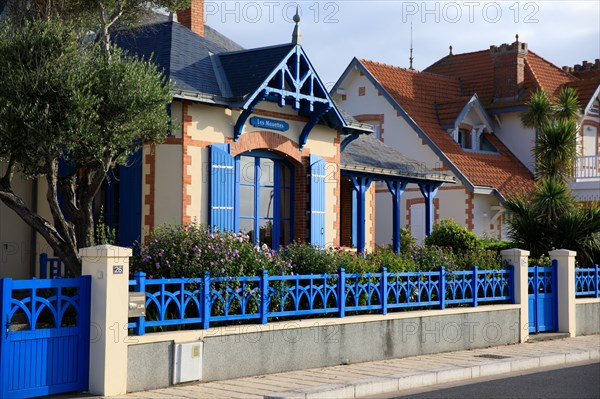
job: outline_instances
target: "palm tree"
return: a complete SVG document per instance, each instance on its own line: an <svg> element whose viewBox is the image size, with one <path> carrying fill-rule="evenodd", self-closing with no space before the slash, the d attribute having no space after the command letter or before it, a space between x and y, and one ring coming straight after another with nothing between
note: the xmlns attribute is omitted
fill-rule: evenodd
<svg viewBox="0 0 600 399"><path fill-rule="evenodd" d="M531 251L533 257L539 257L554 248L567 248L577 251L580 261L591 262L600 254L600 208L597 203L585 208L577 203L568 186L573 174L575 161L577 156L577 124L580 108L576 91L570 88L564 88L554 102L544 90L535 92L528 103L528 111L521 116L523 125L537 130L535 144L532 150L536 164L536 176L538 180L530 196L519 196L507 199L504 205L509 214L509 235L516 243Z"/></svg>
<svg viewBox="0 0 600 399"><path fill-rule="evenodd" d="M575 90L571 88L565 88L560 91L557 102L552 102L545 91L536 91L531 97L528 103L528 111L523 114L522 119L523 126L536 129L536 137L535 144L532 150L536 165L536 177L540 178L551 177L560 180L566 184L572 179L577 152L576 140L577 136L577 122L580 111L579 104Z"/></svg>

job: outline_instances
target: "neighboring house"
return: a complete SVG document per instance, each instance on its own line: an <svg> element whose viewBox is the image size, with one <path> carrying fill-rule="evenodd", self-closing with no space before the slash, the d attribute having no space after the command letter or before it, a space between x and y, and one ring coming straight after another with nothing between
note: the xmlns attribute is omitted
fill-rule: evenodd
<svg viewBox="0 0 600 399"><path fill-rule="evenodd" d="M175 86L169 112L177 126L162 144L150 143L131 157L127 165L111 171L95 206L103 209L106 223L118 230L118 245L130 246L146 237L153 228L162 224L203 223L214 229L242 231L257 245L265 244L276 249L293 241L309 242L317 246L354 246L359 251L371 251L375 244L375 185L370 182L384 181L398 199L407 183L419 184L429 211L422 214L423 222L431 230L434 194L443 183L453 183L454 179L438 171L431 171L370 136L373 128L346 115L333 101L301 46L298 23L290 43L247 50L203 24L203 2L193 0L190 9L178 12L178 18L164 16L142 26L114 35L116 43L131 53L154 61ZM35 259L43 243L37 235L37 244L30 240L31 230L13 214L10 219L21 229L23 246L31 250L28 259L32 274L36 274ZM42 205L45 189L42 184L22 182L28 201ZM25 258L10 257L0 263L0 275L15 275L14 271L22 267ZM398 249L400 222L399 201L394 201L397 213L395 241ZM9 236L8 226L2 223L0 242ZM0 203L2 219L11 212Z"/></svg>
<svg viewBox="0 0 600 399"><path fill-rule="evenodd" d="M435 220L451 217L481 236L506 238L506 217L502 205L504 198L531 190L534 182L533 174L534 166L531 151L536 131L522 127L520 119L530 95L540 87L554 96L567 84L579 89L582 102L591 104L586 109L586 126L597 127L598 118L593 115L593 104L598 98L598 82L594 76L587 76L588 82L553 65L529 50L527 44L517 41L510 45L492 46L487 50L462 54L449 54L421 72L354 58L331 91L334 99L358 121L376 124L381 140L393 148L425 164L427 168L450 172L462 184L441 188L435 203ZM402 224L409 226L417 239L423 239L425 229L422 222L423 200L418 194L419 189L409 186L404 193ZM378 245L389 244L390 222L389 194L378 188L376 213ZM590 169L598 170L598 149L590 150L591 138L583 137L594 163ZM597 172L594 178L589 178L586 187L596 185L596 198L599 179Z"/></svg>
<svg viewBox="0 0 600 399"><path fill-rule="evenodd" d="M567 84L577 91L583 111L580 121L580 129L579 156L577 160L575 171L575 177L571 187L578 199L583 202L600 201L600 59L596 59L594 63L585 62L572 68L562 68L579 79Z"/></svg>

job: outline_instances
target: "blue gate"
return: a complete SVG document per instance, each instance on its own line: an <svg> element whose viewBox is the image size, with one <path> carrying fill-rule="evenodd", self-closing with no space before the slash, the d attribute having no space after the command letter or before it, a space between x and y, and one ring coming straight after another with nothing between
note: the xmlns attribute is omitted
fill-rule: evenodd
<svg viewBox="0 0 600 399"><path fill-rule="evenodd" d="M0 349L0 398L27 398L67 392L88 390L89 372L90 292L91 279L89 275L70 279L34 280L13 280L9 278L0 279L0 308L1 312Z"/></svg>
<svg viewBox="0 0 600 399"><path fill-rule="evenodd" d="M529 268L528 274L529 326L529 333L535 333L549 331L554 331L558 329L557 298L556 292L557 288L557 263L555 259L550 267L546 267L534 266Z"/></svg>

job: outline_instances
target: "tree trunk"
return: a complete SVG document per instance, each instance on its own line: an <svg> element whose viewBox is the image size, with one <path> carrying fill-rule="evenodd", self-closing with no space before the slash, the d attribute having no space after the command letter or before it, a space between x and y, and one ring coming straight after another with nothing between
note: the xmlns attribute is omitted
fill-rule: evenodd
<svg viewBox="0 0 600 399"><path fill-rule="evenodd" d="M22 199L13 193L11 189L6 187L0 181L0 200L8 207L21 217L24 221L44 238L53 250L56 256L60 257L70 275L77 276L81 274L81 264L76 249L69 245L61 236L52 224L47 220L29 209Z"/></svg>

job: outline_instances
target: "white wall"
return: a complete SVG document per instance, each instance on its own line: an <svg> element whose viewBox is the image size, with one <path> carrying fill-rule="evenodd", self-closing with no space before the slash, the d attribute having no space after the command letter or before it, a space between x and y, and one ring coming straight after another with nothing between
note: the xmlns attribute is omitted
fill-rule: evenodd
<svg viewBox="0 0 600 399"><path fill-rule="evenodd" d="M365 76L359 76L358 71L353 71L340 86L346 92L346 100L342 100L341 94L335 94L334 98L344 111L353 116L362 115L383 115L382 134L384 143L413 159L425 164L428 169L439 168L443 166L442 162L429 146L427 146L402 116L398 116L397 112L392 106L375 88ZM376 208L375 235L377 245L385 246L392 243L392 214L391 197L385 184L380 184L377 188ZM401 226L406 225L406 199L413 197L409 194L404 194L401 209ZM445 207L447 201L443 198L444 194L440 191L437 196L440 200L440 207ZM417 186L412 184L406 188L416 190L419 198L423 198ZM365 87L365 96L358 96L359 87ZM445 213L454 214L452 210Z"/></svg>
<svg viewBox="0 0 600 399"><path fill-rule="evenodd" d="M501 123L499 124L495 120L494 133L504 144L530 171L534 172L534 160L531 151L533 147L535 139L535 130L523 127L520 118L520 113L515 112L497 115Z"/></svg>
<svg viewBox="0 0 600 399"><path fill-rule="evenodd" d="M486 194L475 194L473 200L474 228L473 232L479 236L482 237L486 236L492 238L506 238L501 236L502 227L498 224L503 221L503 218L498 215L499 209L497 208L502 206L494 195ZM500 226L500 231L497 227ZM491 225L493 221L493 228Z"/></svg>

